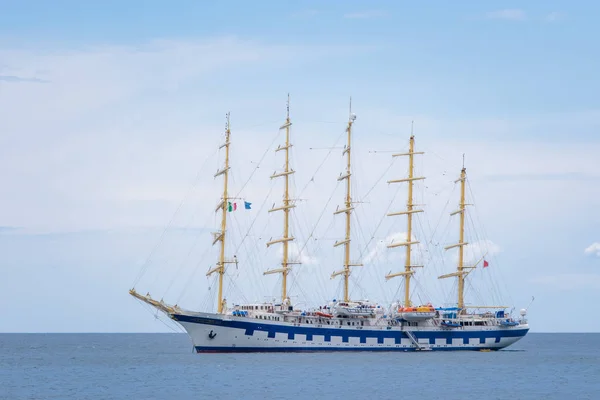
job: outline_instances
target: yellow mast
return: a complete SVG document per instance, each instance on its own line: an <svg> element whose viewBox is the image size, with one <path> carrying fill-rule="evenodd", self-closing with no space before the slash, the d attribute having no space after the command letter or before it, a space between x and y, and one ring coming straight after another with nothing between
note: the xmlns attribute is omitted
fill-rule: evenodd
<svg viewBox="0 0 600 400"><path fill-rule="evenodd" d="M457 268L456 272L440 276L439 279L453 277L457 277L458 281L458 294L457 307L462 310L465 306L464 299L464 287L465 277L477 266L464 266L464 246L468 245L468 243L464 241L465 215L466 209L465 196L466 174L466 169L463 164L460 176L461 177L454 182L456 183L460 182L460 190L461 196L458 210L451 213L451 215L460 214L459 242L445 247L445 251L457 247L459 248L459 254Z"/></svg>
<svg viewBox="0 0 600 400"><path fill-rule="evenodd" d="M289 242L295 239L289 236L289 214L291 209L295 207L291 202L289 191L289 178L295 171L290 169L289 150L292 146L290 142L290 128L292 124L290 120L289 95L288 93L286 122L279 129L285 129L286 142L284 146L279 146L275 151L285 151L285 162L284 171L279 173L274 173L270 178L285 177L285 182L283 202L283 206L275 207L269 210L269 212L280 211L284 212L284 221L283 238L272 240L266 243L267 247L276 243L282 243L283 249L282 268L265 271L263 275L278 273L282 273L282 302L288 298L287 291L287 278L290 269L290 265L299 263L289 261Z"/></svg>
<svg viewBox="0 0 600 400"><path fill-rule="evenodd" d="M346 213L346 219L345 240L335 242L334 247L344 245L344 269L333 273L331 277L332 278L339 275L344 275L344 301L346 302L350 301L349 296L349 279L351 272L350 267L356 266L360 266L363 264L351 263L350 260L351 222L351 214L353 209L352 205L351 190L351 141L352 125L356 118L356 117L351 111L351 98L350 101L350 113L347 128L347 144L343 152L347 157L347 164L346 173L342 175L337 179L340 181L346 179L346 185L345 208L336 210L334 214Z"/></svg>
<svg viewBox="0 0 600 400"><path fill-rule="evenodd" d="M405 156L409 156L409 163L408 178L388 181L388 183L395 183L408 182L408 192L407 209L404 211L388 213L388 216L407 215L407 230L405 242L391 243L386 247L391 248L402 246L406 246L405 269L403 272L393 273L386 275L386 279L390 279L399 276L403 276L405 281L405 287L404 304L407 308L411 306L410 293L410 284L411 276L415 273L414 268L423 266L411 265L411 251L412 245L418 244L418 241L412 241L412 217L414 213L424 212L422 209L414 209L413 196L413 181L426 179L423 177L414 177L414 154L424 154L424 152L414 152L414 136L411 129L411 134L408 153L393 154L392 157Z"/></svg>
<svg viewBox="0 0 600 400"><path fill-rule="evenodd" d="M458 298L457 305L459 309L464 309L464 284L465 276L463 271L464 263L464 231L465 211L466 207L465 200L465 190L466 172L466 168L463 166L460 177L461 193L461 197L459 207L460 212L459 251L459 258L457 268L458 276L457 274L458 282Z"/></svg>
<svg viewBox="0 0 600 400"><path fill-rule="evenodd" d="M224 178L223 192L221 201L216 210L221 210L222 214L220 231L213 233L214 238L213 243L220 242L220 249L219 260L214 268L207 272L207 276L211 276L215 272L219 274L218 294L218 313L222 313L226 311L226 302L223 298L223 279L225 271L225 264L236 262L233 260L225 260L225 245L227 218L228 206L228 178L229 168L230 132L230 114L226 113L226 120L225 143L219 147L225 149L225 164L223 169L218 171L214 176L217 177L223 174Z"/></svg>

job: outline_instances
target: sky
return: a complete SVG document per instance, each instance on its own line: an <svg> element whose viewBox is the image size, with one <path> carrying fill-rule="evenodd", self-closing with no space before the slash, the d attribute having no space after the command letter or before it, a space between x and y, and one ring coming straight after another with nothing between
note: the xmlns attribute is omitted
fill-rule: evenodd
<svg viewBox="0 0 600 400"><path fill-rule="evenodd" d="M277 298L280 289L278 276L263 276L261 271L277 267L281 249L264 243L281 235L281 215L265 211L281 200L282 182L268 177L282 166L282 153L273 151L284 140L278 128L285 120L287 93L291 99L294 180L292 190L298 200L292 223L294 253L304 264L293 267L292 299L301 307L321 304L340 295L340 280L328 276L342 265L342 252L331 245L343 236L343 218L331 215L343 200L343 189L335 180L343 170L342 146L350 99L357 118L353 133L353 192L356 202L352 255L366 264L353 272L352 295L388 303L396 299L402 281L382 279L388 272L403 268L403 252L387 250L385 245L405 236L405 217L382 218L386 212L404 208L407 186L386 184L387 180L404 178L408 167L404 158L392 159L390 151L406 151L413 121L417 147L426 153L417 159L417 172L427 177L415 190L425 212L418 216L414 237L422 242L414 252L426 267L416 275L415 301L451 302L456 294L453 282L435 279L453 270L457 254L440 249L457 241L458 227L448 214L456 209L459 194L454 183L464 160L469 178L468 262L476 262L484 253L491 266L474 270L467 292L468 302L507 301L518 310L527 307L532 332L599 332L600 324L583 305L600 301L600 162L600 84L596 18L600 5L593 1L465 2L348 1L254 2L76 1L0 1L0 267L0 304L3 308L0 332L156 332L177 329L128 295L129 288L196 310L215 310L215 282L204 273L215 264L216 248L211 247L210 233L218 226L217 206L222 182L212 177L224 160L217 147L222 143L226 112L231 112L232 146L232 192L254 206L231 214L231 248L241 263L230 267L225 293L230 303Z"/></svg>

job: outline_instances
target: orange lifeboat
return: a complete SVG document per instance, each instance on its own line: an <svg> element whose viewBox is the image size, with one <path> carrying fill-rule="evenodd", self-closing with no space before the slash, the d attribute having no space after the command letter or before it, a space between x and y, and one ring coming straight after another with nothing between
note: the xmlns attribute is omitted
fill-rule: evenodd
<svg viewBox="0 0 600 400"><path fill-rule="evenodd" d="M330 314L318 311L318 312L315 313L316 315L321 317L332 318L333 316L334 315Z"/></svg>

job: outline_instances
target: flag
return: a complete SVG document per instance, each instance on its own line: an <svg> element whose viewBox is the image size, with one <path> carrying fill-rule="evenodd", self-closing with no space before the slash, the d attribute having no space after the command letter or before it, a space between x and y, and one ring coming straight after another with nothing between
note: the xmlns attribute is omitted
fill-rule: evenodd
<svg viewBox="0 0 600 400"><path fill-rule="evenodd" d="M245 201L244 200L245 209L251 209L251 205L252 203Z"/></svg>
<svg viewBox="0 0 600 400"><path fill-rule="evenodd" d="M237 203L228 202L228 211L231 212L236 210L237 208Z"/></svg>
<svg viewBox="0 0 600 400"><path fill-rule="evenodd" d="M483 263L483 268L485 268L489 266L489 264L485 259Z"/></svg>

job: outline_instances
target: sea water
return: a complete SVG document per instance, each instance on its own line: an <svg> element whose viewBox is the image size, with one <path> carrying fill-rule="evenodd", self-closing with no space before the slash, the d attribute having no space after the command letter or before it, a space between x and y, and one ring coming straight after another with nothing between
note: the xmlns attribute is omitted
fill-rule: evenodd
<svg viewBox="0 0 600 400"><path fill-rule="evenodd" d="M286 399L512 399L571 399L600 399L600 334L530 334L506 350L490 352L457 352L371 353L367 352L307 353L195 354L187 334L0 334L0 399Z"/></svg>

